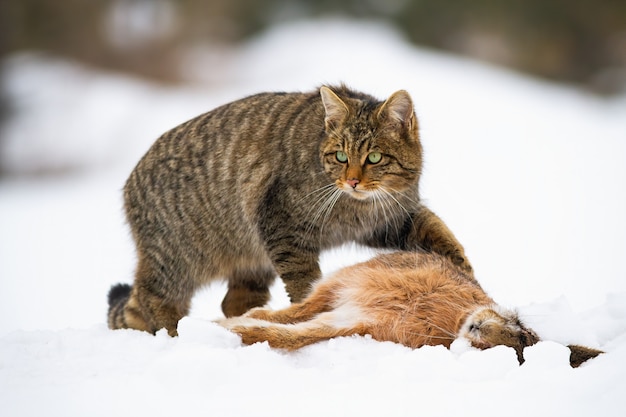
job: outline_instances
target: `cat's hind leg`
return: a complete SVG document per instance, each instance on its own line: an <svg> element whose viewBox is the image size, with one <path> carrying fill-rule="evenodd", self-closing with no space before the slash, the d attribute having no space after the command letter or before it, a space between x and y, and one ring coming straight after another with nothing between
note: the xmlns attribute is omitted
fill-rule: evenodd
<svg viewBox="0 0 626 417"><path fill-rule="evenodd" d="M146 331L154 334L164 327L172 337L177 335L177 325L179 320L188 313L192 291L180 282L176 283L176 292L172 291L173 287L172 280L162 273L161 268L154 268L146 258L140 258L135 279L133 286L121 284L111 287L108 298L109 304L108 321L109 327L113 329L129 328ZM178 298L172 298L172 293L176 294Z"/></svg>
<svg viewBox="0 0 626 417"><path fill-rule="evenodd" d="M262 270L238 270L233 272L228 281L228 290L221 304L222 310L226 317L231 317L240 316L252 308L263 306L268 302L270 297L269 286L275 279L275 272L272 270Z"/></svg>
<svg viewBox="0 0 626 417"><path fill-rule="evenodd" d="M177 325L179 320L187 313L187 309L176 307L175 305L164 303L162 298L130 286L122 284L118 284L110 289L109 296L108 324L110 329L118 329L127 328L146 331L155 334L160 328L165 328L171 336L177 336Z"/></svg>

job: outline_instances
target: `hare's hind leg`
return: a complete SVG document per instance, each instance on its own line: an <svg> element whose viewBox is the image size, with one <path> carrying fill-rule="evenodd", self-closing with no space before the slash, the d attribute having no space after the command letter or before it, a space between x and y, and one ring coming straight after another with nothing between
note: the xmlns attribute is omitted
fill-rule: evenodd
<svg viewBox="0 0 626 417"><path fill-rule="evenodd" d="M243 317L224 320L220 324L241 336L243 343L248 345L267 341L271 347L293 350L318 342L341 336L347 336L357 334L362 335L368 333L367 328L361 324L349 327L337 327L333 325L334 318L332 312L319 314L314 320L291 324L271 323L266 321Z"/></svg>
<svg viewBox="0 0 626 417"><path fill-rule="evenodd" d="M245 316L251 318L277 323L288 324L308 321L322 313L332 311L335 307L339 292L338 285L331 283L322 283L315 287L311 294L300 303L295 303L284 309L278 310L271 310L263 308L258 308L250 310Z"/></svg>

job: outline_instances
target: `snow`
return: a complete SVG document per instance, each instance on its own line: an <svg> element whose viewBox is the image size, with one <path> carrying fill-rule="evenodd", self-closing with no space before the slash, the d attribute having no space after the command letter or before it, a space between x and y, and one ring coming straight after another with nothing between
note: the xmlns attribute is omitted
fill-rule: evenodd
<svg viewBox="0 0 626 417"><path fill-rule="evenodd" d="M220 67L202 66L196 51L185 61L200 82L183 88L165 87L38 54L15 55L3 62L3 82L16 110L1 133L0 162L6 169L25 174L0 180L0 409L5 416L216 415L222 416L419 415L512 415L614 416L623 415L626 362L626 97L602 99L570 87L546 83L479 63L410 46L392 30L381 25L325 20L281 25L227 55ZM309 90L325 83L343 82L384 99L397 89L408 89L416 104L426 156L421 193L432 209L445 220L465 246L482 286L502 305L516 308L545 341L525 350L526 363L518 367L513 350L503 347L478 352L459 340L451 348L425 347L417 350L360 337L338 338L289 353L270 349L265 343L244 347L236 336L210 322L220 316L219 304L226 288L219 281L197 294L190 317L181 320L178 338L126 330L112 332L105 327L106 293L113 282L131 282L135 257L122 211L121 188L132 167L160 133L193 116L240 96L268 90ZM372 257L373 251L348 245L323 255L322 266L324 273ZM576 369L567 366L567 343L582 343L608 352ZM274 285L271 306L277 308L288 303L280 283ZM57 172L52 176L28 176L45 170Z"/></svg>

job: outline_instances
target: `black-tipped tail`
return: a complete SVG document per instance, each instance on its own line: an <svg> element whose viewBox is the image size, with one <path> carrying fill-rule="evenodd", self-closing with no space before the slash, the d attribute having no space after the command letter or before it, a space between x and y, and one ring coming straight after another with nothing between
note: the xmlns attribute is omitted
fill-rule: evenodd
<svg viewBox="0 0 626 417"><path fill-rule="evenodd" d="M114 329L125 328L127 327L124 315L125 307L130 297L132 287L127 284L117 284L112 286L108 294L108 302L109 306L107 318L109 328Z"/></svg>
<svg viewBox="0 0 626 417"><path fill-rule="evenodd" d="M120 284L115 285L110 288L108 295L108 304L110 308L129 298L132 287L128 284Z"/></svg>

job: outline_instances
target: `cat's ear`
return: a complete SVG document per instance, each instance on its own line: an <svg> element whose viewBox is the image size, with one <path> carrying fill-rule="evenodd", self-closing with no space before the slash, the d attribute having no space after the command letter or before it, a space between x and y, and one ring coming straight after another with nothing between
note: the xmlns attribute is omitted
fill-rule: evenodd
<svg viewBox="0 0 626 417"><path fill-rule="evenodd" d="M325 121L326 127L335 127L339 125L348 117L349 113L348 107L346 105L330 88L323 86L320 89L321 98L325 109Z"/></svg>
<svg viewBox="0 0 626 417"><path fill-rule="evenodd" d="M379 120L384 121L391 121L399 123L410 128L415 124L415 118L412 100L407 91L403 90L399 90L391 95L380 108L378 115Z"/></svg>

